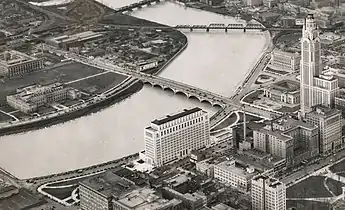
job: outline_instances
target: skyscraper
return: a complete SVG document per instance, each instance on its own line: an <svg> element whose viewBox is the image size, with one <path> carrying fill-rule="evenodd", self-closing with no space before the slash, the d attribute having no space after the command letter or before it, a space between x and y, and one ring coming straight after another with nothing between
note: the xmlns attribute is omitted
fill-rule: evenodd
<svg viewBox="0 0 345 210"><path fill-rule="evenodd" d="M334 108L334 103L335 97L339 90L338 83L338 79L337 79L331 75L326 75L322 74L321 55L321 45L319 36L319 32L316 25L315 20L312 14L309 14L306 19L303 28L301 42L301 60L300 64L301 66L300 70L301 74L300 86L301 90L301 111L303 118L305 114L311 111L313 106L318 105L323 105L327 107Z"/></svg>

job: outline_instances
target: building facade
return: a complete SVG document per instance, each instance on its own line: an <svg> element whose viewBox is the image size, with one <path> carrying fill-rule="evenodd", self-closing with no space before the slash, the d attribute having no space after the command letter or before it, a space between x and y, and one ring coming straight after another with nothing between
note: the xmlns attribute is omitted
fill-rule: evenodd
<svg viewBox="0 0 345 210"><path fill-rule="evenodd" d="M297 82L290 80L285 80L278 82L268 86L263 87L264 92L264 96L273 100L283 102L289 104L300 104L300 84Z"/></svg>
<svg viewBox="0 0 345 210"><path fill-rule="evenodd" d="M338 83L337 79L329 75L322 75L321 54L321 45L319 36L319 32L317 28L315 20L313 15L308 15L303 26L303 29L301 41L301 53L302 51L300 66L301 64L301 78L300 82L301 94L301 112L303 117L305 117L305 114L311 111L313 106L321 104L328 107L334 107L334 102L339 90Z"/></svg>
<svg viewBox="0 0 345 210"><path fill-rule="evenodd" d="M265 176L260 175L252 179L251 190L252 206L252 210L285 210L286 208L286 186L281 182L276 179Z"/></svg>
<svg viewBox="0 0 345 210"><path fill-rule="evenodd" d="M152 121L150 126L146 128L144 132L145 140L145 149L146 161L154 166L159 167L167 163L189 156L192 150L197 150L206 147L210 145L210 133L208 113L200 108L196 107L190 109L186 109L176 114L166 116L166 117Z"/></svg>
<svg viewBox="0 0 345 210"><path fill-rule="evenodd" d="M320 154L326 156L336 152L343 148L342 135L342 122L341 124L342 116L342 112L336 109L332 109L320 105L314 107L312 112L308 113L306 117L307 122L316 126L319 128L319 146Z"/></svg>
<svg viewBox="0 0 345 210"><path fill-rule="evenodd" d="M267 153L281 157L286 159L286 166L289 167L299 163L305 159L308 159L317 156L319 153L319 134L318 127L314 125L306 123L302 121L293 119L288 117L284 117L276 120L272 120L270 125L266 126L265 128L254 130L253 133L254 148Z"/></svg>
<svg viewBox="0 0 345 210"><path fill-rule="evenodd" d="M43 68L43 61L40 59L35 58L27 55L23 53L17 51L11 50L12 51L7 51L1 54L0 55L0 76L11 77L9 78L23 75L32 72L36 71L42 68Z"/></svg>
<svg viewBox="0 0 345 210"><path fill-rule="evenodd" d="M236 167L236 163L234 159L229 161L225 161L220 163L216 165L214 165L214 178L218 179L220 182L231 185L232 187L236 188L241 191L248 191L250 187L250 183L251 179L255 174L255 169L253 168L242 168Z"/></svg>
<svg viewBox="0 0 345 210"><path fill-rule="evenodd" d="M60 83L54 83L46 86L36 85L28 86L23 88L17 89L17 94L7 96L6 98L8 105L15 109L19 110L25 113L31 113L35 111L40 107L48 104L64 100L70 98L78 97L79 95L77 90L71 88L65 87Z"/></svg>
<svg viewBox="0 0 345 210"><path fill-rule="evenodd" d="M125 180L120 177L116 175L111 171L107 171L107 172L88 178L79 183L80 208L83 210L113 210L113 202L114 198L116 200L127 193L137 188L135 185L127 180Z"/></svg>
<svg viewBox="0 0 345 210"><path fill-rule="evenodd" d="M295 71L299 70L300 64L300 60L301 58L299 54L297 53L292 53L275 50L271 54L271 60L270 62L272 66L280 69L283 70L291 72L295 72Z"/></svg>

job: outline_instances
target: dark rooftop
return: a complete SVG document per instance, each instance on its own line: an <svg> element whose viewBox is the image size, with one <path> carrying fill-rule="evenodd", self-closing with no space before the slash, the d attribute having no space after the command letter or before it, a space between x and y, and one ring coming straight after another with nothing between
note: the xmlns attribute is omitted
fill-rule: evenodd
<svg viewBox="0 0 345 210"><path fill-rule="evenodd" d="M191 114L202 110L201 108L197 107L189 109L184 109L183 112L181 112L171 116L169 115L168 114L165 118L159 119L155 119L157 120L152 121L152 123L157 125L161 125L166 123L177 119Z"/></svg>
<svg viewBox="0 0 345 210"><path fill-rule="evenodd" d="M91 177L82 181L81 184L90 188L108 198L112 196L117 197L121 196L122 194L127 192L135 188L135 185L123 179L112 171L107 171L107 172Z"/></svg>

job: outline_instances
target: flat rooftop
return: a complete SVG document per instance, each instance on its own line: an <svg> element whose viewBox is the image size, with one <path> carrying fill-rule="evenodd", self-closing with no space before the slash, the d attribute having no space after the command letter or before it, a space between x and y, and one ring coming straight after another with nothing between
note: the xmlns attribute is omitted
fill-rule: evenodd
<svg viewBox="0 0 345 210"><path fill-rule="evenodd" d="M0 54L0 61L1 63L6 65L9 66L17 64L22 63L29 61L38 60L35 58L20 52L13 50L9 50L11 51L6 51Z"/></svg>
<svg viewBox="0 0 345 210"><path fill-rule="evenodd" d="M298 91L300 90L300 86L299 82L291 80L283 80L278 82L271 84L273 85L269 86L276 90L283 92L291 92Z"/></svg>
<svg viewBox="0 0 345 210"><path fill-rule="evenodd" d="M275 50L274 49L273 54L278 55L285 56L294 57L298 57L301 56L297 53L293 53L279 50Z"/></svg>
<svg viewBox="0 0 345 210"><path fill-rule="evenodd" d="M220 168L221 168L226 171L233 173L242 177L244 177L248 179L258 174L255 171L252 173L247 172L245 168L237 167L236 168L235 164L232 164L232 161L225 161L215 165Z"/></svg>
<svg viewBox="0 0 345 210"><path fill-rule="evenodd" d="M315 126L308 123L304 122L303 121L294 119L287 116L285 116L281 118L276 120L273 120L273 124L274 123L278 125L285 126L283 127L288 128L287 130L292 128L293 129L298 127L302 127L308 129L313 129L317 128Z"/></svg>
<svg viewBox="0 0 345 210"><path fill-rule="evenodd" d="M161 125L166 123L180 118L197 112L202 110L201 108L197 107L189 109L184 109L183 111L173 115L167 115L166 117L159 119L157 119L151 122L152 123L157 125Z"/></svg>
<svg viewBox="0 0 345 210"><path fill-rule="evenodd" d="M309 113L307 113L307 115L311 115L323 117L332 116L338 114L339 114L342 112L336 109L332 109L328 107L321 105L317 105L313 107L313 111Z"/></svg>
<svg viewBox="0 0 345 210"><path fill-rule="evenodd" d="M84 32L83 32L71 35L63 35L58 37L52 38L50 40L58 43L62 43L62 42L66 43L76 41L83 41L89 39L99 37L104 35L101 33L90 31L86 31Z"/></svg>
<svg viewBox="0 0 345 210"><path fill-rule="evenodd" d="M258 176L252 179L256 181L258 181L262 180L261 181L265 182L266 186L268 186L272 188L277 188L279 186L283 186L283 183L278 180L278 179L271 177L269 177L264 175L260 175Z"/></svg>
<svg viewBox="0 0 345 210"><path fill-rule="evenodd" d="M108 198L112 196L117 197L118 197L136 188L136 186L117 175L112 172L114 171L107 171L107 172L94 176L82 181L81 184L88 187L97 192Z"/></svg>
<svg viewBox="0 0 345 210"><path fill-rule="evenodd" d="M261 133L265 133L263 134L274 136L280 139L280 140L287 141L288 141L294 138L290 137L292 136L284 135L282 131L278 130L274 130L262 128L263 129L258 129L257 131Z"/></svg>
<svg viewBox="0 0 345 210"><path fill-rule="evenodd" d="M178 204L182 202L176 199L168 200L167 200L160 197L156 195L154 190L147 188L144 188L140 189L134 190L127 194L121 197L117 202L131 209L136 210L158 209L163 209L164 207L173 206Z"/></svg>

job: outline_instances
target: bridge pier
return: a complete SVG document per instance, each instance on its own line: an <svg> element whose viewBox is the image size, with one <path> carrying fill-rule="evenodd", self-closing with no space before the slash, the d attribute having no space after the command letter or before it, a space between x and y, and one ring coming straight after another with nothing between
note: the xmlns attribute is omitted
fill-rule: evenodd
<svg viewBox="0 0 345 210"><path fill-rule="evenodd" d="M209 32L210 29L208 28L206 28L206 32Z"/></svg>
<svg viewBox="0 0 345 210"><path fill-rule="evenodd" d="M225 30L226 34L228 31L228 29L226 27Z"/></svg>
<svg viewBox="0 0 345 210"><path fill-rule="evenodd" d="M191 26L190 31L191 32L193 32L193 28Z"/></svg>
<svg viewBox="0 0 345 210"><path fill-rule="evenodd" d="M244 28L243 30L244 34L246 32L246 28Z"/></svg>

